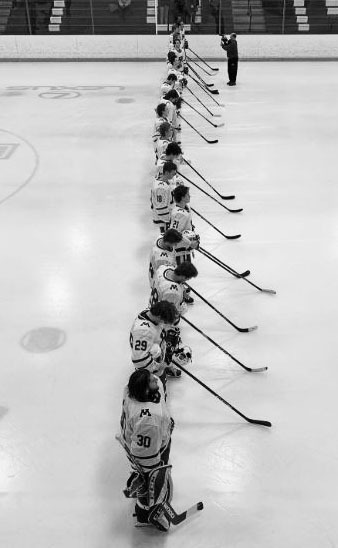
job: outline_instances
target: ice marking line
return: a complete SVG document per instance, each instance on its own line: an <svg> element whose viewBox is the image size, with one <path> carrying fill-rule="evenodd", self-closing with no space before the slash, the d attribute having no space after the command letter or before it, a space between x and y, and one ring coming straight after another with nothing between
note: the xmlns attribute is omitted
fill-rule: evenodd
<svg viewBox="0 0 338 548"><path fill-rule="evenodd" d="M14 137L24 142L33 152L35 159L35 163L34 168L32 172L28 178L18 187L11 193L1 200L0 201L0 206L18 193L27 185L28 185L35 175L38 169L39 165L39 156L37 151L33 145L28 141L24 138L14 133L4 129L0 128L0 132L2 132Z"/></svg>

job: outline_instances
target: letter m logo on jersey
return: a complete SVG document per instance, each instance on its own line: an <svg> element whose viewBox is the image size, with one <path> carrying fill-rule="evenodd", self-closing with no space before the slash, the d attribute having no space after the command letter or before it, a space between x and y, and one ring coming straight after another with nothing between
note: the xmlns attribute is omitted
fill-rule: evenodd
<svg viewBox="0 0 338 548"><path fill-rule="evenodd" d="M168 257L168 254L164 252L161 252L160 258L161 257Z"/></svg>
<svg viewBox="0 0 338 548"><path fill-rule="evenodd" d="M148 408L144 409L142 409L140 413L140 417L144 416L148 416L151 417L151 414Z"/></svg>
<svg viewBox="0 0 338 548"><path fill-rule="evenodd" d="M178 291L178 288L176 284L172 284L170 287L170 290L174 290Z"/></svg>

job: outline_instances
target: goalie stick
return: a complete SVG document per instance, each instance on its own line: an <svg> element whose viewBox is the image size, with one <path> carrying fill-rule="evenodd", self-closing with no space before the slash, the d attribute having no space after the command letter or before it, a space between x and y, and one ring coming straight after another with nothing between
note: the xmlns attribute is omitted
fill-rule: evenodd
<svg viewBox="0 0 338 548"><path fill-rule="evenodd" d="M156 517L159 517L163 512L168 519L174 526L178 525L184 521L189 517L198 511L203 509L203 502L199 502L195 504L183 512L179 514L177 514L173 507L172 507L168 501L164 501L156 506L152 512L150 512L148 520L151 524L154 520L156 523ZM120 444L123 448L127 454L128 459L132 465L135 470L139 473L142 478L146 478L142 468L132 455L128 447L125 443L121 436L117 434L115 438ZM163 468L172 468L171 464L160 467Z"/></svg>
<svg viewBox="0 0 338 548"><path fill-rule="evenodd" d="M149 516L149 520L154 519L164 513L167 518L173 525L177 526L191 516L204 508L203 502L200 501L189 508L183 512L178 515L171 505L167 502L160 503Z"/></svg>

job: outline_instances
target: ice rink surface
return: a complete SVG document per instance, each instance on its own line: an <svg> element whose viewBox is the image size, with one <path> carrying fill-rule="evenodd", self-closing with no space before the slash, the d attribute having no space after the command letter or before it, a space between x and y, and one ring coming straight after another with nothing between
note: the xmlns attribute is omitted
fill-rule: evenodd
<svg viewBox="0 0 338 548"><path fill-rule="evenodd" d="M227 241L201 219L194 218L203 246L232 267L251 270L250 280L264 288L276 289L277 296L262 293L243 281L234 278L197 252L195 262L200 274L191 285L241 328L258 324L258 331L240 334L197 298L187 317L248 367L270 366L266 373L248 373L187 325L183 326L184 342L193 348L192 371L249 418L272 420L272 429L251 425L189 378L169 382L169 402L175 422L171 455L174 485L173 507L179 512L201 499L206 509L167 534L133 527L133 503L121 495L129 470L126 458L113 437L118 432L122 390L131 372L128 331L136 315L147 305L149 294L147 275L149 249L157 233L150 222L149 193L154 163L151 135L164 63L68 63L0 63L0 231L1 370L0 375L1 548L333 548L338 546L337 501L338 454L337 423L338 204L337 171L338 68L336 62L259 62L239 64L238 87L228 88L225 62L213 80L226 107L219 107L192 82L191 88L214 113L221 113L225 126L216 130L185 105L182 112L207 138L220 138L217 145L208 145L183 122L182 141L186 157L220 192L237 196L227 207L244 207L243 213L230 214L193 187L191 204L226 234L243 234L239 241ZM214 194L187 166L183 173ZM205 114L209 115L188 92L184 97Z"/></svg>

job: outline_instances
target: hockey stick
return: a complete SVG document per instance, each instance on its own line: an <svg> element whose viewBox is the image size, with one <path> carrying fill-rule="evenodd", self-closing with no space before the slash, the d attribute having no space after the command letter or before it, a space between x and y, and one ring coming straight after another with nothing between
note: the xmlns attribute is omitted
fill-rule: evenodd
<svg viewBox="0 0 338 548"><path fill-rule="evenodd" d="M199 245L199 247L195 249L200 252L200 253L211 261L213 262L232 275L237 278L240 278L245 277L250 275L250 270L247 270L242 273L236 274L231 268L226 266L223 262L206 250L202 248Z"/></svg>
<svg viewBox="0 0 338 548"><path fill-rule="evenodd" d="M184 162L204 181L221 199L226 200L234 199L235 197L235 195L231 195L227 196L228 195L223 195L217 191L201 174L184 158L183 157Z"/></svg>
<svg viewBox="0 0 338 548"><path fill-rule="evenodd" d="M234 269L228 265L224 263L207 251L202 248L199 248L199 250L202 254L206 254L210 256L207 258L211 258L215 259L230 273L237 278L241 278L248 283L260 291L265 293L272 294L276 294L276 291L274 290L262 288L251 281L246 279L246 277L242 275Z"/></svg>
<svg viewBox="0 0 338 548"><path fill-rule="evenodd" d="M189 122L183 117L181 113L179 113L179 115L185 122L188 125L198 134L209 144L214 144L218 143L218 139L213 140L209 140L201 133Z"/></svg>
<svg viewBox="0 0 338 548"><path fill-rule="evenodd" d="M202 84L208 88L212 87L215 85L212 83L207 83L202 77L192 66L188 61L187 64L189 68L195 75L198 78Z"/></svg>
<svg viewBox="0 0 338 548"><path fill-rule="evenodd" d="M195 52L189 47L190 48L186 48L188 49L199 59L210 69L214 71L219 71L219 68L215 68L211 67L208 63Z"/></svg>
<svg viewBox="0 0 338 548"><path fill-rule="evenodd" d="M193 93L193 91L187 86L184 88L187 89L197 100L206 110L211 116L216 117L221 117L221 115L220 114L216 114L209 110L207 106L201 101L197 95Z"/></svg>
<svg viewBox="0 0 338 548"><path fill-rule="evenodd" d="M215 74L213 73L208 72L207 70L196 61L186 54L186 59L191 63L193 63L204 72L209 76L215 76Z"/></svg>
<svg viewBox="0 0 338 548"><path fill-rule="evenodd" d="M239 327L228 318L214 306L205 298L187 283L184 284L206 304L213 310L236 330L242 333L246 333L251 332L257 329L258 326L254 326L246 328L243 328Z"/></svg>
<svg viewBox="0 0 338 548"><path fill-rule="evenodd" d="M225 238L231 240L237 239L241 237L241 234L230 236L226 235L222 232L214 225L212 223L190 206L190 208L195 214L201 218L215 230Z"/></svg>
<svg viewBox="0 0 338 548"><path fill-rule="evenodd" d="M159 518L163 511L167 518L173 525L178 525L184 521L189 517L198 511L203 510L203 502L200 501L189 508L185 511L179 514L177 514L173 507L170 505L168 501L164 501L155 507L155 508L149 515L148 521L151 523L156 523L156 518ZM144 472L138 462L135 460L128 447L122 439L120 435L116 435L115 438L121 445L125 451L129 460L133 467L138 472L145 482L147 481ZM166 465L160 467L161 469L166 468L172 468L172 465Z"/></svg>
<svg viewBox="0 0 338 548"><path fill-rule="evenodd" d="M225 107L224 106L226 105L219 103L210 93L213 91L206 88L199 83L194 77L189 74L189 76L204 92L219 106Z"/></svg>
<svg viewBox="0 0 338 548"><path fill-rule="evenodd" d="M216 342L207 335L199 328L188 320L187 321L186 317L181 315L180 318L187 323L205 338L225 354L231 358L234 361L241 367L247 371L256 373L257 372L262 372L267 370L269 368L266 366L258 368L251 368L245 365L236 358Z"/></svg>
<svg viewBox="0 0 338 548"><path fill-rule="evenodd" d="M224 122L223 122L219 124L215 124L205 116L192 105L184 99L183 98L183 102L186 104L193 110L209 123L211 125L216 128L222 127L225 125Z"/></svg>
<svg viewBox="0 0 338 548"><path fill-rule="evenodd" d="M183 512L178 515L170 504L166 501L157 506L156 515L158 511L158 517L163 511L167 518L172 524L176 526L178 525L197 512L203 510L204 506L202 501L195 504ZM155 512L154 514L150 517L155 517Z"/></svg>
<svg viewBox="0 0 338 548"><path fill-rule="evenodd" d="M186 180L214 201L229 212L232 213L238 213L242 211L244 210L242 208L238 209L231 209L227 207L216 199L194 182L185 176L180 172L177 172L177 174L184 178Z"/></svg>
<svg viewBox="0 0 338 548"><path fill-rule="evenodd" d="M243 418L246 421L252 424L260 425L262 426L271 427L272 425L270 421L260 420L249 418L223 398L208 386L182 366L174 361L175 365L183 371L190 377L203 387L222 402L233 410L237 414Z"/></svg>

